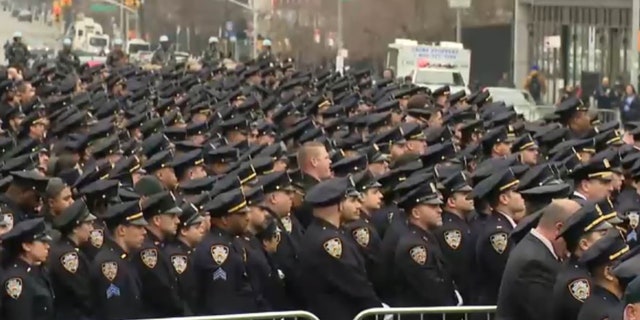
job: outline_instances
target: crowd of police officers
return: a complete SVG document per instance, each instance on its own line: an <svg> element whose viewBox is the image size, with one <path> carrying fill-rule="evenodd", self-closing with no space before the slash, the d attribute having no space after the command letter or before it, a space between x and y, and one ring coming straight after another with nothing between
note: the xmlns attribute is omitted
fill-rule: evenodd
<svg viewBox="0 0 640 320"><path fill-rule="evenodd" d="M257 59L228 69L213 58L198 66L167 60L162 69L149 71L127 63L66 68L41 61L28 68L17 62L0 72L0 161L1 319L136 319L308 309L321 319L348 320L367 308L498 305L496 319L622 319L625 304L639 301L638 285L631 282L640 271L637 253L640 195L640 124L618 122L599 123L582 101L570 97L542 119L524 119L502 101L492 101L491 92L451 92L447 86L434 91L383 77L374 81L369 71L297 70L292 60L277 61L266 51ZM459 319L464 315L450 314L446 318Z"/></svg>

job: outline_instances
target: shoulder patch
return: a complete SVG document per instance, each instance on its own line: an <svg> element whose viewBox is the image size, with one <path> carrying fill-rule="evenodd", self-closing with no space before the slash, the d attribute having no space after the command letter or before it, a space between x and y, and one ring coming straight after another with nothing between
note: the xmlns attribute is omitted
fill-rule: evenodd
<svg viewBox="0 0 640 320"><path fill-rule="evenodd" d="M12 298L17 300L20 296L22 292L23 284L23 282L21 278L14 277L9 279L5 282L5 289L8 295Z"/></svg>
<svg viewBox="0 0 640 320"><path fill-rule="evenodd" d="M170 259L175 271L179 274L182 274L187 268L188 263L188 259L186 255L175 255L170 257Z"/></svg>
<svg viewBox="0 0 640 320"><path fill-rule="evenodd" d="M60 257L60 262L63 267L68 271L73 274L77 272L79 264L79 260L77 252L69 252Z"/></svg>
<svg viewBox="0 0 640 320"><path fill-rule="evenodd" d="M498 254L502 254L506 250L508 242L508 236L506 232L498 232L493 234L492 234L489 239L491 244L493 248Z"/></svg>
<svg viewBox="0 0 640 320"><path fill-rule="evenodd" d="M112 261L108 262L106 262L101 264L101 270L106 279L110 282L114 280L117 274L118 270L118 266L116 262Z"/></svg>
<svg viewBox="0 0 640 320"><path fill-rule="evenodd" d="M340 239L338 238L333 238L324 242L323 245L324 250L332 256L337 259L341 259L342 249L342 243Z"/></svg>
<svg viewBox="0 0 640 320"><path fill-rule="evenodd" d="M591 292L590 284L588 280L584 278L573 280L568 286L569 291L574 298L579 301L583 302L590 296Z"/></svg>
<svg viewBox="0 0 640 320"><path fill-rule="evenodd" d="M352 235L358 244L363 247L367 247L370 241L370 232L368 228L364 227L360 227L358 228L357 228L352 231Z"/></svg>
<svg viewBox="0 0 640 320"><path fill-rule="evenodd" d="M142 250L140 254L142 262L149 268L152 269L156 266L158 259L158 254L157 249L153 248L152 249L148 249Z"/></svg>
<svg viewBox="0 0 640 320"><path fill-rule="evenodd" d="M461 231L456 229L457 230L452 230L446 231L443 233L444 239L447 244L450 248L454 250L458 249L461 243L462 237L462 233Z"/></svg>
<svg viewBox="0 0 640 320"><path fill-rule="evenodd" d="M91 231L90 236L90 241L91 245L97 248L101 248L103 244L104 240L104 231L101 229L95 229Z"/></svg>
<svg viewBox="0 0 640 320"><path fill-rule="evenodd" d="M414 261L420 265L425 265L425 264L427 260L427 251L425 247L421 245L417 246L415 246L411 248L409 252L411 257Z"/></svg>
<svg viewBox="0 0 640 320"><path fill-rule="evenodd" d="M211 254L213 259L216 264L221 265L225 262L227 258L229 253L229 249L227 246L221 245L212 245L210 249Z"/></svg>

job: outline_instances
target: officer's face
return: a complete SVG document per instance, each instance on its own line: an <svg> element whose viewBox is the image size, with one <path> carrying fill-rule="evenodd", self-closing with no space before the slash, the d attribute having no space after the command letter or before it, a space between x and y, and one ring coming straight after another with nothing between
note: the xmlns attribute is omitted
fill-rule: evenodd
<svg viewBox="0 0 640 320"><path fill-rule="evenodd" d="M504 156L510 155L511 153L511 149L512 143L508 142L504 142L502 143L498 143L494 145L494 152L499 155Z"/></svg>
<svg viewBox="0 0 640 320"><path fill-rule="evenodd" d="M189 170L189 179L194 180L192 179L197 179L206 177L207 175L206 171L203 166L196 166Z"/></svg>
<svg viewBox="0 0 640 320"><path fill-rule="evenodd" d="M384 161L380 161L382 162L373 163L369 163L368 168L372 174L376 177L378 177L382 175L388 171L389 170L389 166L388 162Z"/></svg>
<svg viewBox="0 0 640 320"><path fill-rule="evenodd" d="M275 143L275 138L273 135L267 134L266 135L262 135L257 138L257 140L258 144L263 145L269 145Z"/></svg>
<svg viewBox="0 0 640 320"><path fill-rule="evenodd" d="M276 172L283 172L287 170L288 166L287 162L283 160L277 160L274 162L274 166L273 171Z"/></svg>
<svg viewBox="0 0 640 320"><path fill-rule="evenodd" d="M405 151L412 153L420 155L425 153L427 148L427 144L426 141L415 140L411 140L406 142L408 143L405 145L407 150Z"/></svg>
<svg viewBox="0 0 640 320"><path fill-rule="evenodd" d="M331 166L332 160L331 162L330 156L325 147L317 147L315 157L312 158L312 163L315 168L318 175L320 179L327 179L332 178L333 174L331 170Z"/></svg>
<svg viewBox="0 0 640 320"><path fill-rule="evenodd" d="M362 208L369 212L380 209L382 204L383 196L378 188L373 188L365 191L361 200Z"/></svg>
<svg viewBox="0 0 640 320"><path fill-rule="evenodd" d="M30 257L33 261L38 262L43 262L47 261L50 246L48 242L45 242L37 240L29 243L23 243L23 249Z"/></svg>
<svg viewBox="0 0 640 320"><path fill-rule="evenodd" d="M348 197L341 202L339 209L341 213L341 217L343 221L353 221L358 219L360 215L361 204L359 199L356 197Z"/></svg>
<svg viewBox="0 0 640 320"><path fill-rule="evenodd" d="M468 213L474 210L474 206L472 198L468 198L469 192L456 192L448 199L449 205L458 210L462 213Z"/></svg>
<svg viewBox="0 0 640 320"><path fill-rule="evenodd" d="M232 233L236 235L242 235L247 231L249 223L249 216L247 211L235 213L227 217L229 227Z"/></svg>
<svg viewBox="0 0 640 320"><path fill-rule="evenodd" d="M602 230L598 231L592 232L586 234L581 237L578 243L578 246L583 252L587 250L596 242L605 236L607 232L607 230Z"/></svg>
<svg viewBox="0 0 640 320"><path fill-rule="evenodd" d="M269 200L271 207L275 210L278 215L284 215L290 213L292 208L293 203L291 196L288 192L282 191L277 191L269 194Z"/></svg>
<svg viewBox="0 0 640 320"><path fill-rule="evenodd" d="M144 238L146 234L146 230L143 226L133 225L123 226L121 230L117 231L122 235L127 248L132 249L140 249L144 241Z"/></svg>
<svg viewBox="0 0 640 320"><path fill-rule="evenodd" d="M439 110L438 112L436 112L429 118L428 123L429 127L434 127L438 128L442 126L443 124L443 119L442 114Z"/></svg>
<svg viewBox="0 0 640 320"><path fill-rule="evenodd" d="M405 145L396 143L393 143L390 150L390 154L392 159L396 159L400 157L404 154L406 150Z"/></svg>
<svg viewBox="0 0 640 320"><path fill-rule="evenodd" d="M532 148L522 151L521 154L522 162L525 164L533 166L537 164L538 156L539 156L539 152L537 148Z"/></svg>
<svg viewBox="0 0 640 320"><path fill-rule="evenodd" d="M162 214L153 217L153 221L160 230L166 235L170 236L176 234L178 226L180 222L178 216L175 214Z"/></svg>
<svg viewBox="0 0 640 320"><path fill-rule="evenodd" d="M266 219L266 214L265 210L259 207L255 206L250 206L249 209L249 213L248 215L249 219L250 229L254 230L263 228L264 227Z"/></svg>
<svg viewBox="0 0 640 320"><path fill-rule="evenodd" d="M424 224L430 229L437 228L442 226L442 208L438 205L424 204L420 204L412 209L412 213L414 217L417 217L420 222Z"/></svg>
<svg viewBox="0 0 640 320"><path fill-rule="evenodd" d="M524 200L520 194L513 190L503 193L504 198L504 202L507 208L513 213L524 213L526 209Z"/></svg>
<svg viewBox="0 0 640 320"><path fill-rule="evenodd" d="M93 230L94 230L93 223L91 222L84 222L79 225L74 229L74 233L78 240L80 244L87 243L90 239L90 235Z"/></svg>
<svg viewBox="0 0 640 320"><path fill-rule="evenodd" d="M612 182L613 193L616 193L620 191L622 186L624 182L624 177L622 174L614 173L613 172L612 179L613 177Z"/></svg>
<svg viewBox="0 0 640 320"><path fill-rule="evenodd" d="M73 203L72 193L69 187L65 187L56 197L48 199L48 203L50 210L50 214L53 214L55 216L59 214Z"/></svg>
<svg viewBox="0 0 640 320"><path fill-rule="evenodd" d="M205 234L205 230L202 223L194 225L184 228L180 229L180 235L187 240L187 242L193 245L200 243Z"/></svg>
<svg viewBox="0 0 640 320"><path fill-rule="evenodd" d="M613 189L613 180L611 179L606 180L596 179L587 180L583 185L587 187L585 189L588 200L594 201L598 201L610 196L611 196Z"/></svg>
<svg viewBox="0 0 640 320"><path fill-rule="evenodd" d="M635 303L631 304L627 304L624 309L624 314L623 319L628 320L640 320L640 303Z"/></svg>
<svg viewBox="0 0 640 320"><path fill-rule="evenodd" d="M178 180L173 169L173 168L166 167L161 169L156 172L156 175L161 182L170 190L174 190L177 186L178 184Z"/></svg>

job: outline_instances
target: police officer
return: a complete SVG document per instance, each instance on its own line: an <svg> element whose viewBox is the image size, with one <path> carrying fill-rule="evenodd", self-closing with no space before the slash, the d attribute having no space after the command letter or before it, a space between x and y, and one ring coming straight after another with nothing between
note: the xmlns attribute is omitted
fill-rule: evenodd
<svg viewBox="0 0 640 320"><path fill-rule="evenodd" d="M613 183L612 185L613 175L611 163L606 159L599 160L595 159L585 164L579 165L571 172L570 177L573 178L575 186L575 190L569 198L584 205L588 201L599 201L610 196L613 190Z"/></svg>
<svg viewBox="0 0 640 320"><path fill-rule="evenodd" d="M245 266L246 258L246 252L233 243L235 237L244 234L248 226L247 203L242 191L238 188L216 196L213 200L206 205L204 210L211 212L212 227L203 240L196 248L194 256L194 268L198 277L199 291L199 297L197 315L213 315L257 312L259 308L256 295L251 286Z"/></svg>
<svg viewBox="0 0 640 320"><path fill-rule="evenodd" d="M355 242L345 234L339 226L344 213L357 211L360 195L349 178L333 178L319 183L310 189L305 198L313 209L313 218L304 236L301 248L300 270L304 277L308 310L322 319L353 319L360 311L370 308L378 307L382 305L367 277L364 261Z"/></svg>
<svg viewBox="0 0 640 320"><path fill-rule="evenodd" d="M443 253L451 269L451 274L464 301L468 304L472 301L473 267L473 263L475 247L475 238L468 220L474 209L473 202L468 196L472 190L469 173L463 171L455 174L443 181L443 195L444 203L442 217L443 225L434 232L438 240Z"/></svg>
<svg viewBox="0 0 640 320"><path fill-rule="evenodd" d="M155 50L151 60L152 64L160 65L164 66L175 62L175 57L171 43L166 35L162 35L159 39L160 44L158 48Z"/></svg>
<svg viewBox="0 0 640 320"><path fill-rule="evenodd" d="M371 213L381 208L383 196L380 191L381 185L369 170L364 170L352 176L357 191L362 194L360 211L358 215L354 216L354 220L345 220L343 227L347 233L353 238L365 259L366 270L372 283L375 283L374 277L376 277L375 271L377 266L380 262L380 253L382 240L371 220Z"/></svg>
<svg viewBox="0 0 640 320"><path fill-rule="evenodd" d="M272 44L270 39L264 39L262 43L263 48L259 55L258 60L261 61L274 62L275 57L273 56L271 48Z"/></svg>
<svg viewBox="0 0 640 320"><path fill-rule="evenodd" d="M0 295L0 318L5 319L56 319L54 304L55 295L46 271L42 270L41 264L47 261L49 253L49 243L51 239L46 232L46 227L43 219L37 218L23 221L15 225L13 229L0 238L4 250L2 254L4 268L2 282L2 291Z"/></svg>
<svg viewBox="0 0 640 320"><path fill-rule="evenodd" d="M115 39L113 43L114 46L107 56L106 64L112 68L117 67L126 62L127 57L123 49L123 41L120 39Z"/></svg>
<svg viewBox="0 0 640 320"><path fill-rule="evenodd" d="M177 276L182 300L185 301L190 310L197 310L198 294L198 290L197 279L193 264L193 256L195 248L202 240L204 236L203 217L199 210L193 204L186 202L181 206L182 212L179 218L180 220L176 237L166 245L165 251Z"/></svg>
<svg viewBox="0 0 640 320"><path fill-rule="evenodd" d="M559 272L553 290L553 302L552 311L553 319L577 319L581 307L591 294L593 287L592 279L586 267L580 260L584 254L593 244L604 236L613 226L606 220L614 218L615 213L605 214L601 208L596 209L596 204L588 203L579 211L568 218L560 232L560 236L565 240L570 256Z"/></svg>
<svg viewBox="0 0 640 320"><path fill-rule="evenodd" d="M625 254L629 254L629 248L619 231L613 229L608 231L606 235L591 246L579 260L586 265L593 278L594 285L592 294L587 298L581 308L577 318L579 320L589 320L612 319L619 309L625 284L614 274L613 269L621 260Z"/></svg>
<svg viewBox="0 0 640 320"><path fill-rule="evenodd" d="M285 172L275 172L264 175L260 177L258 183L264 194L264 199L260 205L274 220L281 232L281 239L273 256L276 264L283 272L288 295L293 299L298 308L302 308L304 305L301 295L300 281L297 266L299 260L300 248L303 237L303 227L294 215L291 214L292 204L292 193L295 192L290 176Z"/></svg>
<svg viewBox="0 0 640 320"><path fill-rule="evenodd" d="M452 306L463 303L457 292L445 258L439 246L437 237L432 231L442 226L441 206L443 203L434 183L430 182L411 192L402 199L399 204L408 215L410 232L402 236L399 240L394 261L393 274L395 286L395 299L394 304L400 307L435 306ZM428 319L441 319L441 314Z"/></svg>
<svg viewBox="0 0 640 320"><path fill-rule="evenodd" d="M53 227L60 231L61 238L52 244L48 264L51 270L52 285L56 294L55 306L58 319L90 319L94 313L92 302L90 276L90 262L87 256L79 249L80 245L89 242L90 234L93 229L93 222L96 218L88 209L84 200L76 200L58 216L53 219Z"/></svg>
<svg viewBox="0 0 640 320"><path fill-rule="evenodd" d="M22 41L22 32L15 32L13 35L13 41L6 49L6 57L9 62L9 65L18 69L21 70L26 67L27 67L28 61L30 57L30 53L28 48Z"/></svg>
<svg viewBox="0 0 640 320"><path fill-rule="evenodd" d="M218 48L219 39L213 36L208 39L208 45L207 49L203 52L202 63L209 65L214 65L218 62L224 58L222 54Z"/></svg>
<svg viewBox="0 0 640 320"><path fill-rule="evenodd" d="M501 278L511 249L513 245L509 243L509 235L516 225L514 219L516 214L525 212L524 200L517 191L518 182L511 169L505 169L495 173L476 184L470 196L474 198L486 199L491 207L491 213L473 228L478 231L475 252L476 269L478 290L478 304L483 305L496 305Z"/></svg>
<svg viewBox="0 0 640 320"><path fill-rule="evenodd" d="M29 170L27 171L19 171L11 172L12 181L4 194L0 194L0 212L2 219L6 221L12 226L16 223L30 218L34 218L38 208L41 203L41 196L46 190L48 179L36 170Z"/></svg>
<svg viewBox="0 0 640 320"><path fill-rule="evenodd" d="M81 64L79 58L72 50L72 41L68 38L64 38L62 45L62 49L58 52L57 61L57 66L62 72L67 73L72 73L78 70Z"/></svg>
<svg viewBox="0 0 640 320"><path fill-rule="evenodd" d="M150 196L142 201L142 207L145 219L148 223L146 236L141 249L133 258L142 282L142 294L143 312L148 317L169 317L189 315L191 311L187 310L186 305L180 296L177 274L164 250L166 241L175 235L180 222L179 215L183 212L176 204L175 199L170 192L165 191Z"/></svg>
<svg viewBox="0 0 640 320"><path fill-rule="evenodd" d="M109 206L104 220L111 237L105 238L104 243L95 257L91 267L92 295L96 304L94 318L102 320L133 319L142 317L141 284L137 270L133 264L131 254L138 251L142 246L145 239L146 229L144 228L147 224L138 201L129 201Z"/></svg>

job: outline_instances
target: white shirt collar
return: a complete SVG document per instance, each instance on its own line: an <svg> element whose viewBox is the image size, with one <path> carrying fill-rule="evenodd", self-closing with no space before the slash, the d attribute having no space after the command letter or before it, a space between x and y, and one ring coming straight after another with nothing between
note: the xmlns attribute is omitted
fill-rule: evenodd
<svg viewBox="0 0 640 320"><path fill-rule="evenodd" d="M532 229L530 232L532 235L541 241L554 257L557 260L559 260L553 248L553 247L552 243L535 229Z"/></svg>
<svg viewBox="0 0 640 320"><path fill-rule="evenodd" d="M515 222L508 214L503 213L499 211L497 211L498 213L502 215L508 220L512 227L513 228L515 228L517 224Z"/></svg>
<svg viewBox="0 0 640 320"><path fill-rule="evenodd" d="M577 191L574 191L573 194L574 195L584 200L587 200L587 197L581 193Z"/></svg>

